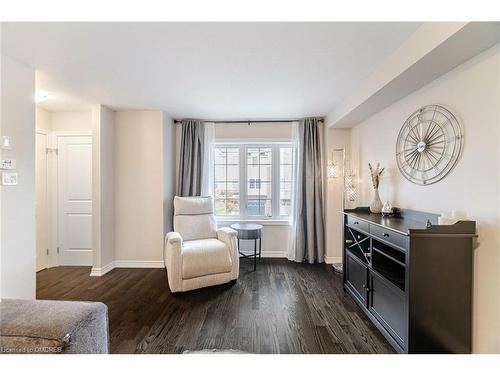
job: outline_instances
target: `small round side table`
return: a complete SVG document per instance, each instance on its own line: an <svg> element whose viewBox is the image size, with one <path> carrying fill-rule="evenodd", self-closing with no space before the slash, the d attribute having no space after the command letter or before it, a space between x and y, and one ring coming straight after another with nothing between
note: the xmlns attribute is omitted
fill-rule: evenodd
<svg viewBox="0 0 500 375"><path fill-rule="evenodd" d="M254 254L244 254L239 250L240 257L247 258L254 258L254 271L256 270L257 256L261 259L261 246L262 238L261 240L262 230L263 226L259 224L249 223L237 223L230 226L230 227L238 232L238 249L240 249L240 240L254 240ZM258 239L259 249L257 254L257 252L257 241Z"/></svg>

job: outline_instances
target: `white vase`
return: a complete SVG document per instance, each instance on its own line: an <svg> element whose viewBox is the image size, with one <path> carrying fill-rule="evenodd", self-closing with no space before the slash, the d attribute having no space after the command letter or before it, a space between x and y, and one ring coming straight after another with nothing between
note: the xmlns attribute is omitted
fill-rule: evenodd
<svg viewBox="0 0 500 375"><path fill-rule="evenodd" d="M373 192L373 195L370 204L370 211L373 213L380 213L383 205L381 200L379 194L378 188L375 188Z"/></svg>

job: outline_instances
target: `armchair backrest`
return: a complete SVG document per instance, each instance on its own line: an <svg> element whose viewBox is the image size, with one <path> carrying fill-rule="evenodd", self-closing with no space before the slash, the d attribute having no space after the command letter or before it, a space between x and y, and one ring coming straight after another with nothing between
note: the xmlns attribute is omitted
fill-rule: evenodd
<svg viewBox="0 0 500 375"><path fill-rule="evenodd" d="M179 232L182 238L187 241L192 240L211 238L216 238L217 224L214 215L213 197L182 197L176 196L174 199L174 231Z"/></svg>

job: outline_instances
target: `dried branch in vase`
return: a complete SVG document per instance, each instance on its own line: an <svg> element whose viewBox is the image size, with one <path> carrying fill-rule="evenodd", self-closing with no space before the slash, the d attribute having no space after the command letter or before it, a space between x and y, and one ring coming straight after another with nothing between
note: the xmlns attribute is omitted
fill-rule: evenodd
<svg viewBox="0 0 500 375"><path fill-rule="evenodd" d="M380 177L383 173L385 169L385 168L380 169L380 163L377 163L377 164L376 168L373 168L371 164L372 163L369 163L369 167L371 175L373 188L376 189L378 189L380 180Z"/></svg>

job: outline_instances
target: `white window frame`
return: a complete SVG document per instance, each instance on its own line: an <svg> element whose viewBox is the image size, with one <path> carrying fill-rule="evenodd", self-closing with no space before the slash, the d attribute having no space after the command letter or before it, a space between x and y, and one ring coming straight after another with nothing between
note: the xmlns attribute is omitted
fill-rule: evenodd
<svg viewBox="0 0 500 375"><path fill-rule="evenodd" d="M231 140L232 141L219 141L215 143L214 149L220 147L228 147L239 148L239 188L240 206L239 215L228 215L216 216L217 221L259 220L271 220L288 221L291 215L280 215L279 205L280 197L280 148L285 147L294 147L291 141L255 142ZM263 215L253 215L249 216L247 212L247 194L248 190L247 167L247 152L248 148L272 148L272 211L273 215L270 217ZM214 192L215 190L215 178L214 180ZM215 168L215 161L212 167Z"/></svg>

